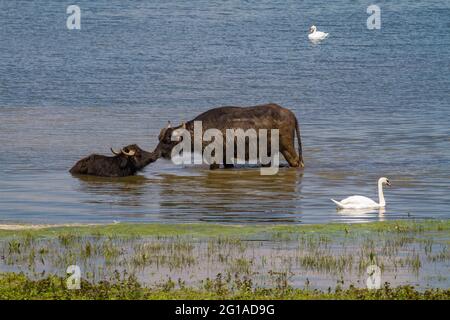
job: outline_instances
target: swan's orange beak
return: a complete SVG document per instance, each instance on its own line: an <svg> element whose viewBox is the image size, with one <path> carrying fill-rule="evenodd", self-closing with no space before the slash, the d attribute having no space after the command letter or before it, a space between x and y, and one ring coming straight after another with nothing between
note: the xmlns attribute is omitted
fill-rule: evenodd
<svg viewBox="0 0 450 320"><path fill-rule="evenodd" d="M386 185L388 186L392 186L391 185L390 181L386 181Z"/></svg>

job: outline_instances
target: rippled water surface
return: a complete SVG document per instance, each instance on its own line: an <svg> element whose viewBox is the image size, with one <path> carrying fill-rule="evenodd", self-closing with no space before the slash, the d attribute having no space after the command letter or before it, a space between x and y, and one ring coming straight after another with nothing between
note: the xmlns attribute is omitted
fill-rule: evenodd
<svg viewBox="0 0 450 320"><path fill-rule="evenodd" d="M316 1L76 1L82 10L81 31L66 30L66 7L71 3L63 1L0 1L0 221L41 223L135 221L162 222L217 222L250 223L260 222L317 223L336 221L355 222L404 218L448 218L450 214L450 3L444 0L429 2L394 1L380 2L382 23L381 30L366 30L368 1L335 1L321 4ZM306 166L304 170L282 168L277 176L261 176L256 168L211 171L203 167L179 167L166 160L158 160L138 176L121 179L74 178L66 171L79 159L93 152L108 154L110 148L136 143L149 151L156 146L158 133L168 120L177 123L191 119L209 108L225 105L249 106L273 101L294 111L301 124ZM339 199L356 193L377 198L376 181L380 176L388 176L394 185L385 192L388 205L385 212L338 213L329 198ZM318 45L307 41L307 30L312 23L330 34L330 38Z"/></svg>

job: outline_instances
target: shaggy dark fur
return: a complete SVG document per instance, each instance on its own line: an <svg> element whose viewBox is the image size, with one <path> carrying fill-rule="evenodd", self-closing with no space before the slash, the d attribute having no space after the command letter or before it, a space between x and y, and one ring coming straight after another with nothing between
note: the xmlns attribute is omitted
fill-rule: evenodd
<svg viewBox="0 0 450 320"><path fill-rule="evenodd" d="M140 170L141 170L147 165L157 160L160 155L156 152L148 152L141 149L136 145L134 144L121 149L127 153L134 152L134 156L127 155L122 152L118 155L112 156L108 156L93 154L80 160L70 169L70 173L76 175L89 175L109 177L121 177L133 175Z"/></svg>
<svg viewBox="0 0 450 320"><path fill-rule="evenodd" d="M194 141L194 121L202 120L203 131L212 128L219 129L224 137L226 136L226 129L254 129L258 132L259 129L266 129L270 132L271 129L279 129L279 147L281 152L291 167L303 167L302 146L299 125L296 117L293 112L276 104L267 104L250 107L235 107L231 106L212 109L201 114L194 119L185 124L186 129L190 131L192 144ZM159 144L155 150L164 158L170 159L172 148L180 142L175 141L171 141L172 132L182 126L171 128L163 128L159 136ZM295 149L295 134L297 137L299 155ZM232 167L226 159L224 159L225 167ZM203 148L211 142L203 142ZM217 168L217 165L213 164L210 168ZM248 141L246 142L246 149L248 152ZM270 143L267 148L270 152Z"/></svg>

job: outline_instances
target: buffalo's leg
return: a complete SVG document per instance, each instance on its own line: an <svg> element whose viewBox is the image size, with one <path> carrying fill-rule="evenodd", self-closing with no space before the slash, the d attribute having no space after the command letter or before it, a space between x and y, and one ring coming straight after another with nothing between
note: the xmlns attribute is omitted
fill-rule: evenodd
<svg viewBox="0 0 450 320"><path fill-rule="evenodd" d="M232 159L227 159L226 152L226 150L224 150L223 157L223 162L224 168L228 169L233 168L234 168L234 165Z"/></svg>
<svg viewBox="0 0 450 320"><path fill-rule="evenodd" d="M298 156L295 150L291 145L289 148L282 148L281 152L291 167L299 167L300 165L300 161Z"/></svg>
<svg viewBox="0 0 450 320"><path fill-rule="evenodd" d="M232 161L228 161L228 164L226 158L225 154L224 152L223 161L224 168L232 168L234 167L233 163L229 163ZM210 170L213 170L221 168L219 163L212 163L214 164L210 164Z"/></svg>
<svg viewBox="0 0 450 320"><path fill-rule="evenodd" d="M220 169L218 168L220 168L220 164L214 163L215 164L210 164L210 170Z"/></svg>

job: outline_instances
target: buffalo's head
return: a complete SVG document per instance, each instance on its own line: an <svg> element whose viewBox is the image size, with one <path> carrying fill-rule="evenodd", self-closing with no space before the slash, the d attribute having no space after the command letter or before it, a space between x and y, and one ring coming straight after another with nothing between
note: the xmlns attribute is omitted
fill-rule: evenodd
<svg viewBox="0 0 450 320"><path fill-rule="evenodd" d="M159 156L158 152L148 152L142 149L138 146L136 144L132 144L122 148L119 152L111 148L112 153L119 157L123 158L127 163L131 163L135 168L140 169L144 167L150 163L156 161Z"/></svg>
<svg viewBox="0 0 450 320"><path fill-rule="evenodd" d="M176 133L178 129L186 129L185 122L176 127L172 127L169 121L167 126L161 130L158 139L159 139L159 143L154 153L159 153L159 155L166 159L171 159L171 154L172 150L176 145L182 141L182 137Z"/></svg>

